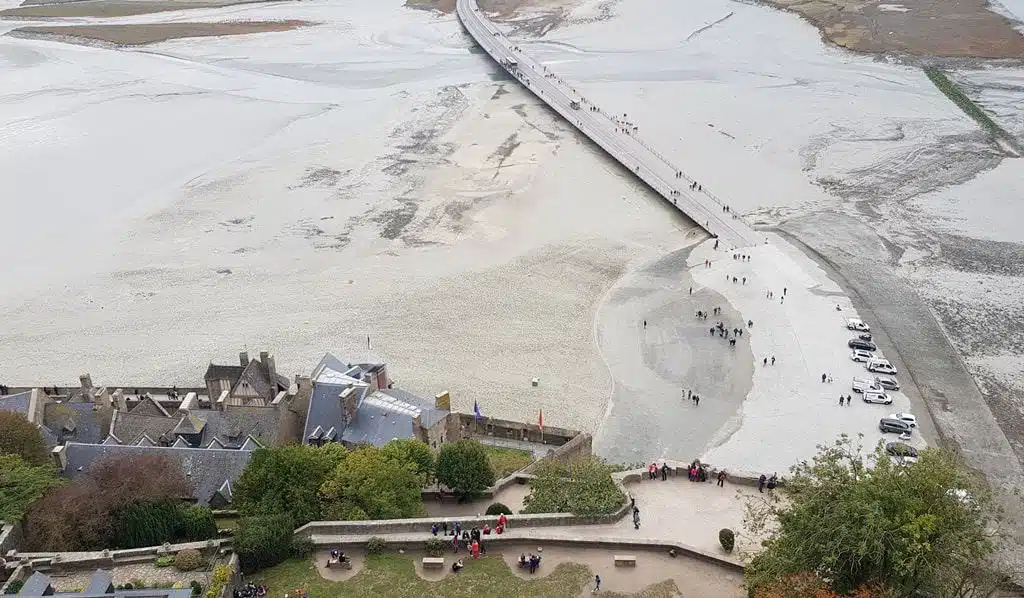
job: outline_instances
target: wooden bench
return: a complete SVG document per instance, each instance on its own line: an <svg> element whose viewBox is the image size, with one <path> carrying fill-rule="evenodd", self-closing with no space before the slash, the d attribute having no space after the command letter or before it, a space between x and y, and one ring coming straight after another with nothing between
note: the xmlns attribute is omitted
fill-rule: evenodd
<svg viewBox="0 0 1024 598"><path fill-rule="evenodd" d="M636 555L614 555L614 566L636 566Z"/></svg>
<svg viewBox="0 0 1024 598"><path fill-rule="evenodd" d="M436 568L443 569L445 564L445 559L442 557L424 557L422 560L422 565L424 569L432 568Z"/></svg>

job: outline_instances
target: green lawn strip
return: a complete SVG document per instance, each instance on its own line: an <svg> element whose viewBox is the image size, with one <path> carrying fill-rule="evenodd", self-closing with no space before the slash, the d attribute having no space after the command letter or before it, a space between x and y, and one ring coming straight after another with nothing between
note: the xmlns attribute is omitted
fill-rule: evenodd
<svg viewBox="0 0 1024 598"><path fill-rule="evenodd" d="M502 478L529 465L534 461L532 453L524 450L484 445L484 449L487 455L490 464L495 473L496 478Z"/></svg>
<svg viewBox="0 0 1024 598"><path fill-rule="evenodd" d="M966 114L981 125L991 135L1008 141L1015 149L1019 149L1017 142L1008 132L1001 127L979 106L973 101L943 72L937 67L924 67L925 74L940 91L952 101Z"/></svg>
<svg viewBox="0 0 1024 598"><path fill-rule="evenodd" d="M291 560L248 577L256 582L268 584L271 595L279 596L296 589L305 589L311 598L347 597L420 598L427 596L442 596L446 598L477 598L484 596L499 598L531 597L536 598L577 597L594 576L587 567L579 564L560 564L548 575L526 581L514 575L500 555L494 555L475 560L465 556L466 567L459 573L447 575L443 580L432 582L421 579L415 572L413 558L394 554L367 556L365 568L348 581L338 582L324 580L316 570L311 560ZM663 594L651 594L652 598Z"/></svg>

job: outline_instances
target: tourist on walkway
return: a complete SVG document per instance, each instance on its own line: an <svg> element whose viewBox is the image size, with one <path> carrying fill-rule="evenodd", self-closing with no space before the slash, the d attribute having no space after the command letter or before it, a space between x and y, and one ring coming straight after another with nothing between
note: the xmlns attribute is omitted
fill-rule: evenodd
<svg viewBox="0 0 1024 598"><path fill-rule="evenodd" d="M760 493L763 493L763 490L766 483L767 477L763 474L762 473L759 477L758 482L758 489Z"/></svg>
<svg viewBox="0 0 1024 598"><path fill-rule="evenodd" d="M459 551L460 543L460 539L458 535L459 534L456 534L452 536L452 540L453 552L457 554Z"/></svg>
<svg viewBox="0 0 1024 598"><path fill-rule="evenodd" d="M773 473L773 476L767 480L767 487L769 491L773 490L777 487L778 483L777 473Z"/></svg>
<svg viewBox="0 0 1024 598"><path fill-rule="evenodd" d="M478 559L480 552L480 546L478 542L474 540L471 546L470 551L473 559Z"/></svg>
<svg viewBox="0 0 1024 598"><path fill-rule="evenodd" d="M503 513L499 515L498 522L498 526L502 528L507 528L508 526L508 520L507 516Z"/></svg>
<svg viewBox="0 0 1024 598"><path fill-rule="evenodd" d="M640 513L638 508L634 506L633 511L633 522L635 530L638 530L640 527Z"/></svg>
<svg viewBox="0 0 1024 598"><path fill-rule="evenodd" d="M663 464L661 468L661 471L662 481L666 481L667 480L667 476L668 468L667 464Z"/></svg>
<svg viewBox="0 0 1024 598"><path fill-rule="evenodd" d="M598 593L600 589L601 579L599 575L595 575L595 586L593 592L594 594Z"/></svg>
<svg viewBox="0 0 1024 598"><path fill-rule="evenodd" d="M717 487L724 487L724 483L727 477L726 470L721 470L717 476Z"/></svg>

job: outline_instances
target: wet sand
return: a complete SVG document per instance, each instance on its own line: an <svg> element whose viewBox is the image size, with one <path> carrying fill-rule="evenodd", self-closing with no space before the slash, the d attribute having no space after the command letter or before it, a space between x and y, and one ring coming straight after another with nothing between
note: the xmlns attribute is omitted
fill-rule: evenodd
<svg viewBox="0 0 1024 598"><path fill-rule="evenodd" d="M305 21L290 20L286 21L265 21L210 23L191 23L183 22L167 23L54 26L38 26L17 28L11 32L15 35L55 39L92 40L123 46L133 46L161 42L173 39L238 35L258 33L287 31L312 24Z"/></svg>
<svg viewBox="0 0 1024 598"><path fill-rule="evenodd" d="M742 404L752 385L753 359L747 335L738 337L736 347L730 347L727 340L708 330L721 320L728 330L743 326L743 319L718 292L694 283L686 264L690 246L669 253L624 276L608 294L599 310L597 326L598 344L614 382L611 400L595 437L595 451L610 460L627 463L646 462L659 458L689 461L705 453L712 445L724 441L736 426ZM722 314L697 320L696 311L709 311L720 306ZM683 398L687 390L702 397L698 406Z"/></svg>
<svg viewBox="0 0 1024 598"><path fill-rule="evenodd" d="M151 1L129 0L86 0L82 1L51 4L25 5L0 11L0 18L68 18L91 17L120 17L192 9L214 8L268 2L273 0L165 0Z"/></svg>

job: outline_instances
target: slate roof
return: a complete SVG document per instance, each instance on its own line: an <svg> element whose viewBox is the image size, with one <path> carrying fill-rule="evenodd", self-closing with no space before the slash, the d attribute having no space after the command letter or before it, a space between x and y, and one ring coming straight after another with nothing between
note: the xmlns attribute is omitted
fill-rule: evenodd
<svg viewBox="0 0 1024 598"><path fill-rule="evenodd" d="M379 446L396 439L405 438L414 438L413 419L419 415L424 426L428 426L428 421L435 423L445 416L446 411L436 409L422 400L404 391L398 397L392 388L387 391L377 391L363 398L358 407L354 420L342 431L342 441L349 444L368 443Z"/></svg>
<svg viewBox="0 0 1024 598"><path fill-rule="evenodd" d="M216 365L211 362L204 376L204 381L219 380L230 380L233 386L237 381L245 369L245 366L225 365Z"/></svg>
<svg viewBox="0 0 1024 598"><path fill-rule="evenodd" d="M53 598L189 598L192 588L170 589L117 590L112 586L112 573L102 570L97 570L92 573L88 587L83 592L53 593L48 595ZM36 598L44 596L48 590L52 592L51 581L49 577L40 572L35 572L23 586L17 595L28 598Z"/></svg>
<svg viewBox="0 0 1024 598"><path fill-rule="evenodd" d="M130 409L129 413L140 415L159 416L168 417L170 414L157 400L150 396L146 396L140 400L140 402Z"/></svg>
<svg viewBox="0 0 1024 598"><path fill-rule="evenodd" d="M88 403L75 403L71 404L55 403L47 403L44 407L44 425L48 428L59 443L71 440L87 443L101 443L107 434L108 424L103 420L110 415L109 409L105 412L97 408L96 404Z"/></svg>
<svg viewBox="0 0 1024 598"><path fill-rule="evenodd" d="M140 416L132 412L117 414L112 431L123 443L132 444L143 434L147 434L158 444L169 445L175 442L177 434L200 435L198 446L207 446L216 438L224 447L237 448L251 436L264 446L279 446L280 412L278 407L231 406L224 410L192 409L188 416L180 415L169 417Z"/></svg>
<svg viewBox="0 0 1024 598"><path fill-rule="evenodd" d="M305 428L303 434L303 443L309 443L309 437L318 426L324 431L332 427L343 428L341 402L339 396L344 389L346 383L361 384L362 369L340 361L328 352L314 369L312 374L313 388L307 413Z"/></svg>
<svg viewBox="0 0 1024 598"><path fill-rule="evenodd" d="M7 411L20 413L28 419L30 405L31 391L22 392L22 393L0 396L0 411Z"/></svg>
<svg viewBox="0 0 1024 598"><path fill-rule="evenodd" d="M193 487L193 496L201 506L206 505L226 480L237 480L251 457L251 451L231 449L181 448L167 447L151 447L120 445L100 445L71 442L66 445L66 463L65 474L73 479L86 471L95 463L105 458L110 458L144 455L162 455L178 461Z"/></svg>

